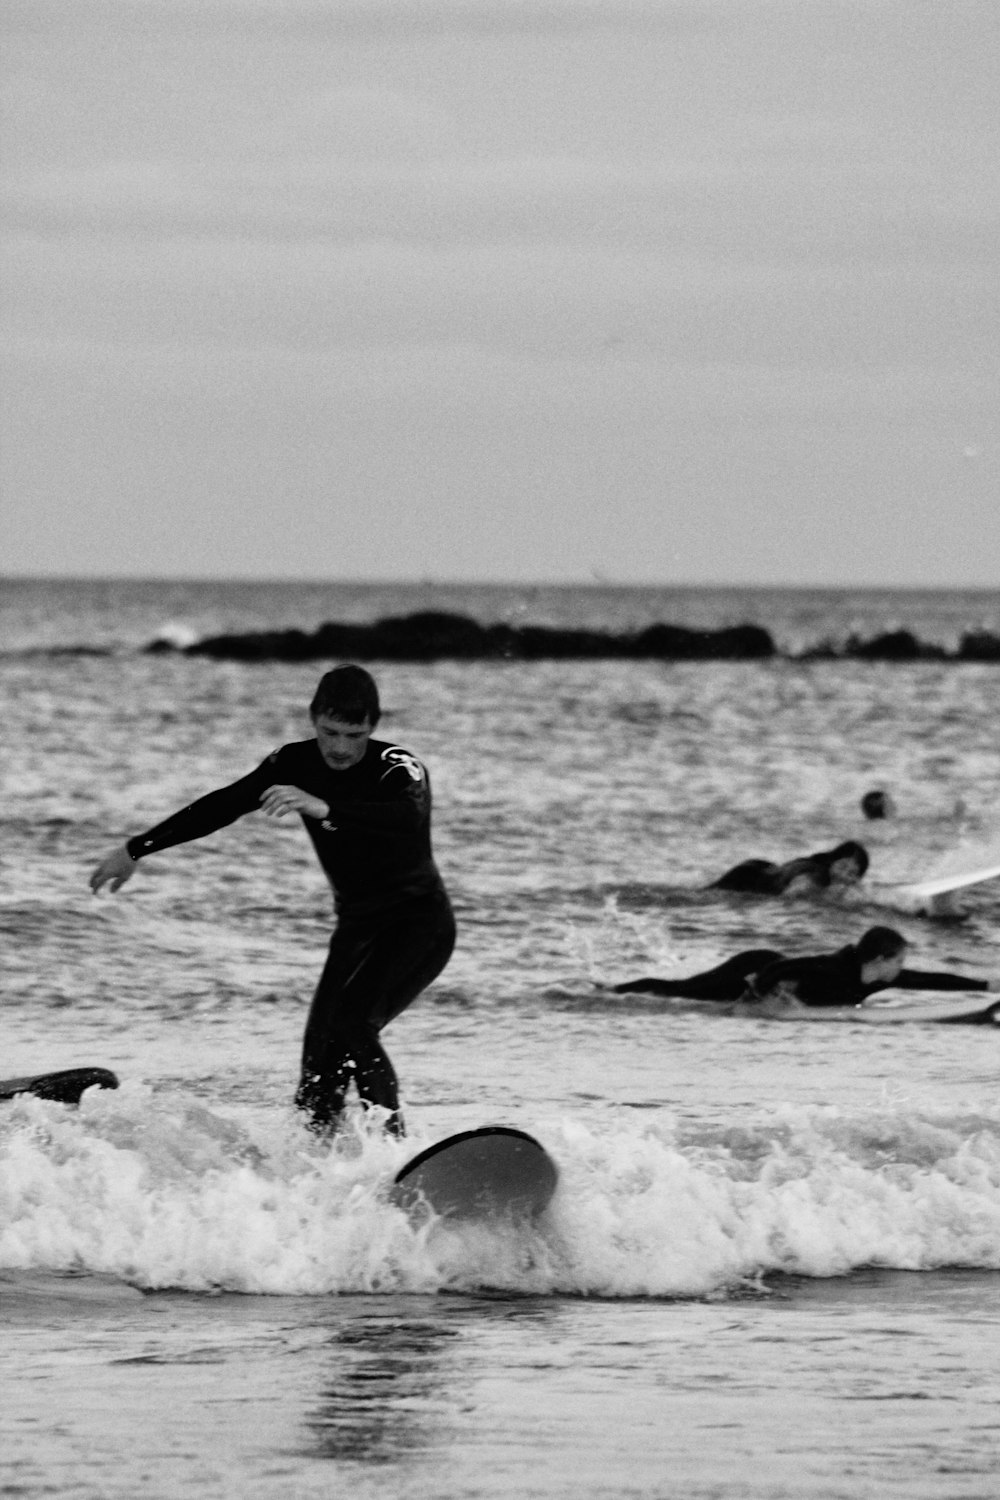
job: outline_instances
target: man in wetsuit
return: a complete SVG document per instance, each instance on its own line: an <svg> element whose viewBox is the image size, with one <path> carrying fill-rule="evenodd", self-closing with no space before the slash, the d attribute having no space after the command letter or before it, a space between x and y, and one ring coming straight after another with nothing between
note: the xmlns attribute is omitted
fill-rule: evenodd
<svg viewBox="0 0 1000 1500"><path fill-rule="evenodd" d="M855 841L846 841L829 850L824 850L780 864L760 858L747 859L720 876L708 888L767 895L799 894L805 891L843 890L858 883L867 871L870 861L866 849Z"/></svg>
<svg viewBox="0 0 1000 1500"><path fill-rule="evenodd" d="M382 1107L389 1132L403 1134L396 1075L378 1035L444 968L454 948L455 924L448 897L433 858L431 843L431 791L427 771L413 755L395 744L371 738L381 714L376 683L362 667L344 665L324 674L310 707L316 738L281 746L247 776L205 796L109 853L89 878L95 894L107 883L117 892L143 857L214 832L259 808L274 817L299 814L333 890L337 923L307 1021L296 1101L318 1134L336 1131L352 1079L364 1105Z"/></svg>
<svg viewBox="0 0 1000 1500"><path fill-rule="evenodd" d="M789 959L777 951L765 949L746 950L711 970L674 980L646 978L613 986L617 993L640 992L697 999L747 1003L782 1000L810 1007L859 1006L873 993L888 988L915 990L963 990L1000 991L1000 980L981 980L952 973L915 970L902 967L908 943L895 929L875 926L864 933L860 941L832 953Z"/></svg>

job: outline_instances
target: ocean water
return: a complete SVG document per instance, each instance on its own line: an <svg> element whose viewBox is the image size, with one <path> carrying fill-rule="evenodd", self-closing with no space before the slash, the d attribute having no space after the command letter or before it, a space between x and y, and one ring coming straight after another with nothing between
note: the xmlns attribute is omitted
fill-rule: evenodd
<svg viewBox="0 0 1000 1500"><path fill-rule="evenodd" d="M302 1028L330 928L329 897L301 830L255 818L146 862L118 896L91 896L86 875L105 849L309 731L304 709L323 664L231 663L141 650L150 640L444 608L492 621L596 626L761 624L792 646L898 625L950 645L965 628L1000 625L1000 595L295 585L11 582L0 592L0 685L4 712L0 1076L94 1063L115 1069L121 1089L87 1094L78 1110L27 1097L0 1105L0 1493L22 1496L501 1497L987 1500L1000 1494L1000 1101L1000 1028L772 1022L728 1017L608 989L617 979L704 967L747 945L820 952L887 921L913 940L912 965L1000 977L999 882L971 889L958 924L913 916L896 887L998 841L998 667L948 661L377 663L385 730L429 763L435 790L435 848L459 915L459 948L443 976L385 1034L402 1083L408 1141L355 1130L334 1150L312 1141L291 1108ZM561 1168L556 1200L531 1233L410 1225L385 1199L385 1185L409 1154L454 1129L512 1123L542 1138ZM852 836L869 844L873 867L849 898L772 901L705 891L706 882L744 856L790 857ZM858 800L873 785L891 789L899 817L863 825Z"/></svg>

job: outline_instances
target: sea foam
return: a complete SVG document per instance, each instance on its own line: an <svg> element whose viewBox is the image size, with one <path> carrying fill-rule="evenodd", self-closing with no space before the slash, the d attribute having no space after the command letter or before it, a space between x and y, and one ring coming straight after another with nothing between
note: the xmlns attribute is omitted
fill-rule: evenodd
<svg viewBox="0 0 1000 1500"><path fill-rule="evenodd" d="M560 1185L550 1210L532 1227L462 1225L433 1220L416 1225L388 1201L386 1189L401 1162L429 1141L398 1142L358 1128L332 1148L312 1140L289 1110L236 1117L132 1083L113 1094L90 1091L78 1111L25 1096L6 1107L0 1127L0 1271L73 1271L115 1277L143 1289L311 1295L494 1288L525 1294L692 1298L757 1287L778 1273L831 1278L864 1266L916 1270L1000 1267L1000 1116L921 1114L910 1106L851 1116L830 1108L788 1107L739 1126L682 1133L666 1113L637 1125L634 1115L612 1115L599 1127L568 1116L532 1125L560 1165Z"/></svg>

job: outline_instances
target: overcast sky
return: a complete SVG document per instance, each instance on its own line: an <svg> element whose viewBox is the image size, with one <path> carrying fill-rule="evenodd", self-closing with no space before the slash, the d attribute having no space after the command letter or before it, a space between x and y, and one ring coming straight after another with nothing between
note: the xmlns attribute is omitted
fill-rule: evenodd
<svg viewBox="0 0 1000 1500"><path fill-rule="evenodd" d="M997 585L1000 554L1000 7L995 0L108 0L7 0L3 10L3 572L98 575L803 584Z"/></svg>

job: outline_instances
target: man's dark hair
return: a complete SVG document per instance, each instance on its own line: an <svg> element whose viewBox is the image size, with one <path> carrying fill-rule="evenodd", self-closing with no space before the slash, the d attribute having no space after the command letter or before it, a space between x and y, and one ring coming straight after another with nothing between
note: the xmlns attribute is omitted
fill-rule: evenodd
<svg viewBox="0 0 1000 1500"><path fill-rule="evenodd" d="M377 686L371 675L362 667L350 664L332 669L321 678L309 708L311 717L330 716L351 724L359 724L367 721L373 727L377 724L381 712Z"/></svg>
<svg viewBox="0 0 1000 1500"><path fill-rule="evenodd" d="M876 926L867 930L856 945L856 950L859 961L863 963L873 959L894 957L904 951L908 942L897 930L884 926Z"/></svg>
<svg viewBox="0 0 1000 1500"><path fill-rule="evenodd" d="M859 876L863 876L866 872L870 862L868 852L862 844L853 840L847 840L818 856L828 867L833 864L843 859L851 859L858 868Z"/></svg>

